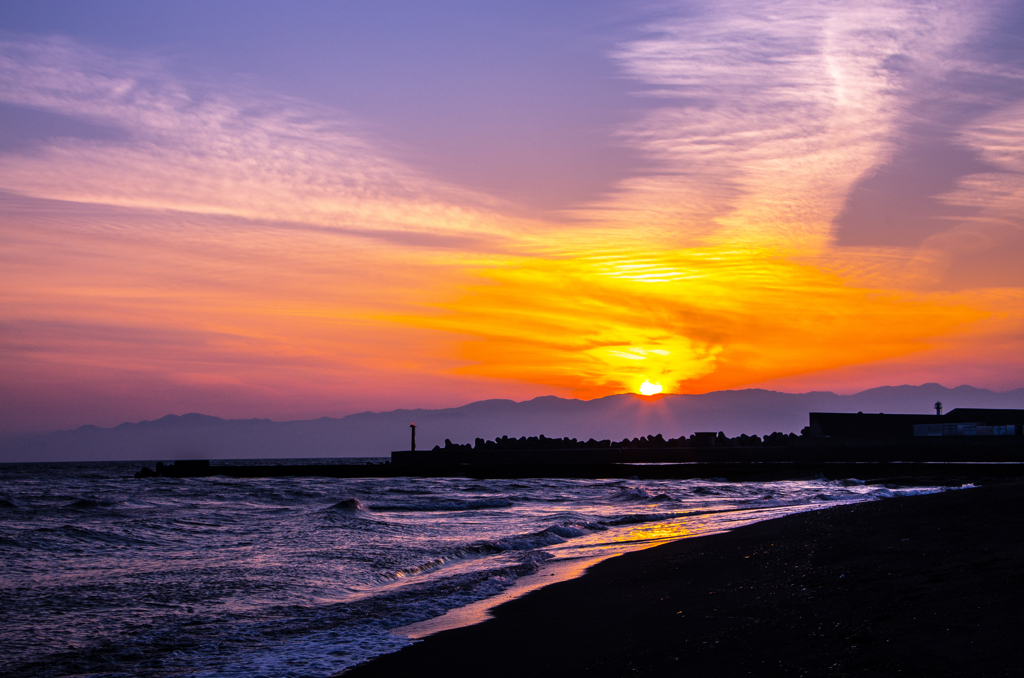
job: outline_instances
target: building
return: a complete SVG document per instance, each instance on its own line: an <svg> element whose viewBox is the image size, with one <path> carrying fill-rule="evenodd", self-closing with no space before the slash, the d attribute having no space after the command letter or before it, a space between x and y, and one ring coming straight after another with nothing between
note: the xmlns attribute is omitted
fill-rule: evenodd
<svg viewBox="0 0 1024 678"><path fill-rule="evenodd" d="M849 438L872 438L876 439L908 437L969 436L1019 436L1024 434L1024 410L963 408L957 408L945 414L903 414L827 413L813 412L809 414L810 424L805 433L812 437Z"/></svg>

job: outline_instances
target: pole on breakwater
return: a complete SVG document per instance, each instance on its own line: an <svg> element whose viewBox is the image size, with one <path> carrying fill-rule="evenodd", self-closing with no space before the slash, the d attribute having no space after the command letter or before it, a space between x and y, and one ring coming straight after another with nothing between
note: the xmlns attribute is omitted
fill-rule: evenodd
<svg viewBox="0 0 1024 678"><path fill-rule="evenodd" d="M411 433L411 452L416 452L415 431L416 427L415 423L410 423Z"/></svg>

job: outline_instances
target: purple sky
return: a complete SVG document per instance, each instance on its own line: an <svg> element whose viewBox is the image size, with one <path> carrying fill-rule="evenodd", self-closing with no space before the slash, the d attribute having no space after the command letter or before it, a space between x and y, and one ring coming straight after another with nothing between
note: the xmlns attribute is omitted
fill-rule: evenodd
<svg viewBox="0 0 1024 678"><path fill-rule="evenodd" d="M43 430L199 411L222 416L312 417L364 410L459 405L477 398L573 395L586 398L643 388L685 393L753 386L850 392L882 384L940 382L1006 390L1024 383L1024 44L1024 3L1016 2L516 2L7 2L0 5L0 408L0 432Z"/></svg>

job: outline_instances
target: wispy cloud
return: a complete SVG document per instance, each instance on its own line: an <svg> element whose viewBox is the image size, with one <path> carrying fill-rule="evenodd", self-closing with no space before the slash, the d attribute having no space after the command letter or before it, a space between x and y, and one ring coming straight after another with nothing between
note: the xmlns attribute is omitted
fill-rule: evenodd
<svg viewBox="0 0 1024 678"><path fill-rule="evenodd" d="M516 224L498 213L494 199L433 181L390 157L361 129L342 115L294 100L238 89L227 91L178 82L153 60L117 58L60 38L0 43L0 102L42 109L123 128L130 137L126 140L54 138L40 146L0 157L0 188L29 196L114 205L175 210L331 226L428 233L500 236Z"/></svg>
<svg viewBox="0 0 1024 678"><path fill-rule="evenodd" d="M1024 229L1024 214L1020 211L1024 201L1024 101L998 110L974 121L959 132L959 139L966 145L977 149L994 171L977 173L964 177L957 188L941 197L948 203L975 207L978 211L974 221L997 226ZM1024 73L1018 78L1024 98Z"/></svg>
<svg viewBox="0 0 1024 678"><path fill-rule="evenodd" d="M669 19L648 27L649 36L623 45L615 56L626 73L643 85L642 93L664 101L625 133L625 139L657 162L653 175L624 182L615 201L604 207L604 212L647 213L651 204L674 207L674 218L660 219L667 230L675 230L683 242L742 242L802 251L827 245L835 218L855 181L890 156L913 102L911 69L939 70L952 49L969 36L982 14L951 3L937 7L901 2L838 3L827 2L719 2L698 15Z"/></svg>

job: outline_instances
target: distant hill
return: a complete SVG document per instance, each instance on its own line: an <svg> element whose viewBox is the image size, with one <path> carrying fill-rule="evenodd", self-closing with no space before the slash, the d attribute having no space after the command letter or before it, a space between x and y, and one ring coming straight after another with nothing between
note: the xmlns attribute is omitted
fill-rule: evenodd
<svg viewBox="0 0 1024 678"><path fill-rule="evenodd" d="M1024 388L1002 393L966 386L949 389L935 383L918 386L886 386L847 396L826 392L794 394L756 389L722 391L696 395L669 395L648 397L626 394L585 401L547 396L527 401L485 400L454 408L431 410L400 410L303 421L274 422L266 419L230 420L199 414L169 415L157 420L122 424L112 428L85 426L73 430L0 439L0 462L118 460L145 460L378 456L409 447L409 423L417 423L417 448L428 449L449 439L462 444L478 438L533 435L621 440L661 432L667 439L700 431L724 431L727 435L799 432L807 424L809 411L913 413L931 413L935 400L942 401L946 411L958 407L1003 408L1024 409Z"/></svg>

